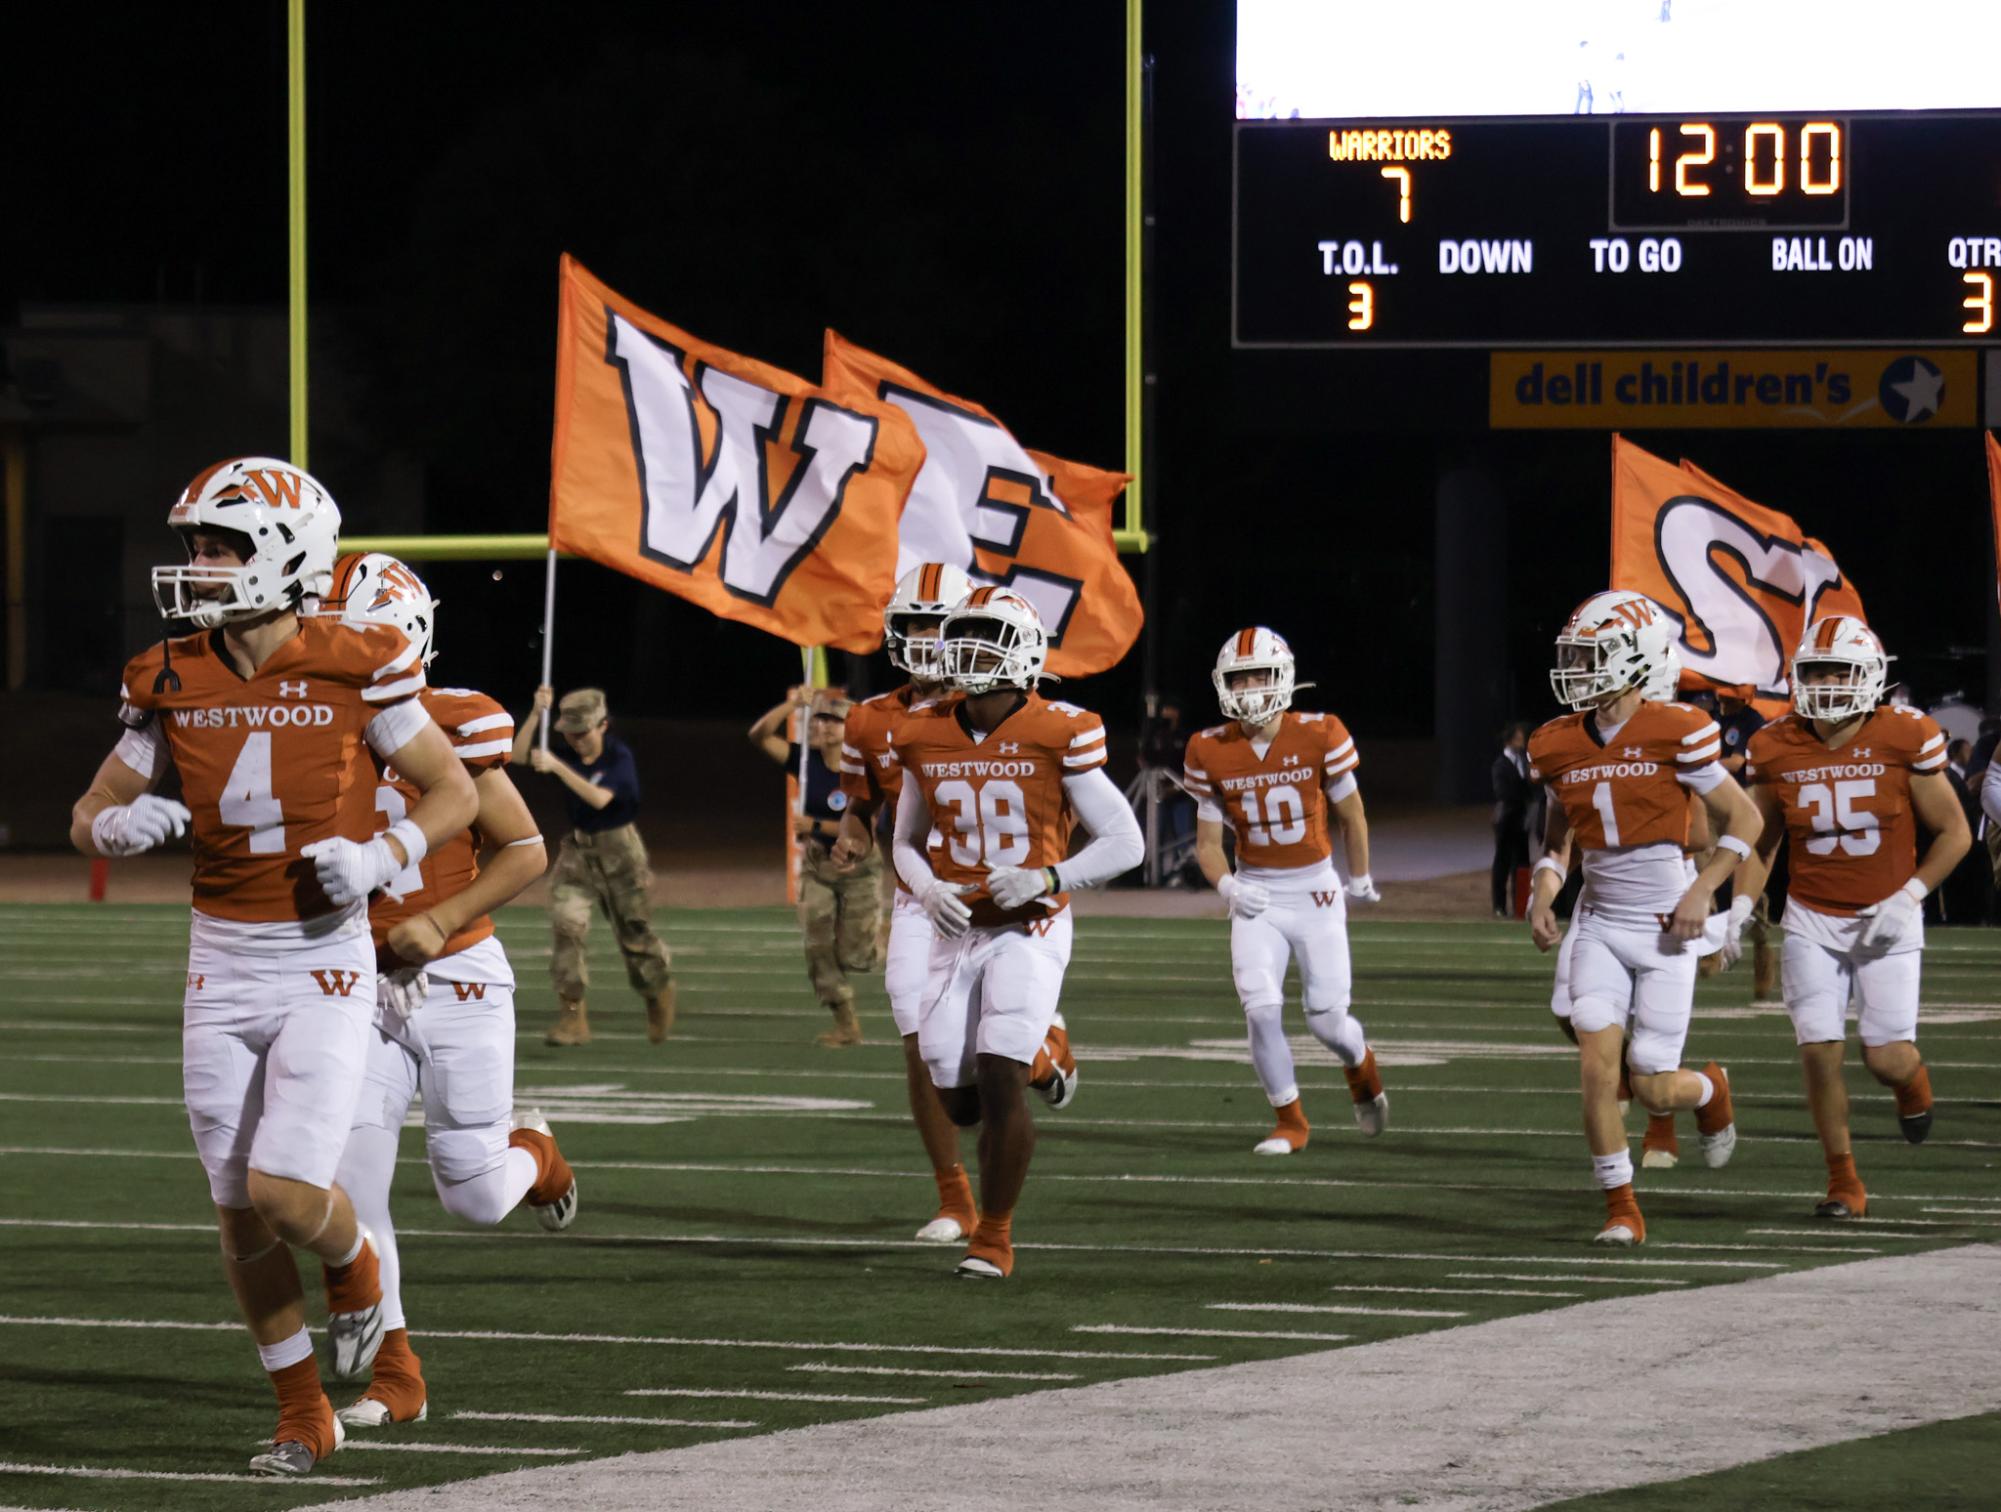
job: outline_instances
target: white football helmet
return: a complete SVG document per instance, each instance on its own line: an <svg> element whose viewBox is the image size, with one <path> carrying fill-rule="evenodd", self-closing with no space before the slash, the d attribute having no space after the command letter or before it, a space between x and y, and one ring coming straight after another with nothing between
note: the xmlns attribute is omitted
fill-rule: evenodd
<svg viewBox="0 0 2001 1512"><path fill-rule="evenodd" d="M418 650L422 664L428 666L437 654L434 645L436 602L421 579L403 562L382 552L344 554L336 561L331 588L321 604L324 612L336 614L349 624L387 624L399 629Z"/></svg>
<svg viewBox="0 0 2001 1512"><path fill-rule="evenodd" d="M1283 637L1260 625L1235 632L1223 645L1211 675L1221 710L1228 717L1252 726L1261 726L1289 708L1296 688L1294 656ZM1266 672L1266 677L1234 690L1229 684L1232 674Z"/></svg>
<svg viewBox="0 0 2001 1512"><path fill-rule="evenodd" d="M1636 688L1645 689L1662 673L1675 636L1665 612L1647 596L1626 589L1596 593L1576 608L1556 638L1556 665L1549 675L1555 698L1574 710L1587 709Z"/></svg>
<svg viewBox="0 0 2001 1512"><path fill-rule="evenodd" d="M1042 675L1047 653L1047 633L1033 604L1020 593L1002 586L977 587L948 613L941 626L937 652L939 675L947 685L976 696L1004 686L1030 691Z"/></svg>
<svg viewBox="0 0 2001 1512"><path fill-rule="evenodd" d="M942 680L937 661L938 639L934 637L912 638L913 621L941 624L945 616L971 593L974 586L965 571L948 563L929 562L911 570L899 580L883 615L886 649L893 665L930 684Z"/></svg>
<svg viewBox="0 0 2001 1512"><path fill-rule="evenodd" d="M234 531L248 542L242 566L222 567L188 563L153 568L151 578L156 604L165 619L189 619L201 630L297 605L304 596L324 596L330 584L341 520L332 496L309 473L269 456L225 460L206 469L190 482L170 511L168 525L190 543L194 530Z"/></svg>
<svg viewBox="0 0 2001 1512"><path fill-rule="evenodd" d="M1889 660L1879 638L1861 619L1846 615L1827 615L1810 626L1796 649L1789 669L1794 710L1804 718L1837 721L1872 713L1883 700ZM1808 683L1808 672L1832 667L1845 674L1836 681Z"/></svg>
<svg viewBox="0 0 2001 1512"><path fill-rule="evenodd" d="M1642 699L1652 702L1675 702L1679 697L1682 665L1676 643L1670 638L1666 656L1662 664L1650 678L1642 690Z"/></svg>

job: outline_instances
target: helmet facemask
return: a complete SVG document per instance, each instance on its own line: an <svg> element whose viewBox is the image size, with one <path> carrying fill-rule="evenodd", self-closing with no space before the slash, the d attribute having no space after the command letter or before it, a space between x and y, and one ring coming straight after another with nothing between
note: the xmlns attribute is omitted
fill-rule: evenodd
<svg viewBox="0 0 2001 1512"><path fill-rule="evenodd" d="M1810 658L1795 658L1790 671L1794 710L1804 718L1838 723L1873 712L1882 700L1888 671L1882 659L1817 652ZM1842 674L1826 681L1809 681L1816 675L1831 670Z"/></svg>
<svg viewBox="0 0 2001 1512"><path fill-rule="evenodd" d="M936 651L938 676L956 690L975 696L1006 687L1029 690L1041 670L1042 646L1033 643L1021 627L1001 618L975 612L950 616L943 624Z"/></svg>
<svg viewBox="0 0 2001 1512"><path fill-rule="evenodd" d="M300 596L295 587L290 593L269 568L256 564L253 543L243 532L221 527L178 527L190 560L185 564L155 567L150 575L154 600L163 618L187 620L203 631L296 605ZM196 561L198 535L222 538L238 560L235 565Z"/></svg>
<svg viewBox="0 0 2001 1512"><path fill-rule="evenodd" d="M1289 708L1295 691L1295 668L1290 659L1214 669L1212 675L1220 709L1226 716L1254 727L1265 725ZM1232 688L1233 680L1241 685Z"/></svg>
<svg viewBox="0 0 2001 1512"><path fill-rule="evenodd" d="M940 632L945 617L941 614L912 614L891 615L886 623L887 652L893 665L920 681L934 684L945 679L939 662ZM932 634L920 635L913 632L927 628Z"/></svg>

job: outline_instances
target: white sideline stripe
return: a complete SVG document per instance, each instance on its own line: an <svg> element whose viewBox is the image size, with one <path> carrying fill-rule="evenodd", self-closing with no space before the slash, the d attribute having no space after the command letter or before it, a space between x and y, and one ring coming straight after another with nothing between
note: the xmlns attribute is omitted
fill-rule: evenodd
<svg viewBox="0 0 2001 1512"><path fill-rule="evenodd" d="M318 1475L291 1479L250 1474L143 1471L119 1468L20 1463L0 1461L0 1474L37 1475L128 1480L254 1484L274 1488L312 1490L319 1487L336 1486L366 1487L383 1484L380 1478Z"/></svg>
<svg viewBox="0 0 2001 1512"><path fill-rule="evenodd" d="M1692 1283L1685 1280L1665 1278L1635 1278L1566 1276L1561 1278L1568 1284L1646 1285L1670 1287L1686 1286ZM1468 1272L1449 1272L1447 1279L1496 1280L1535 1282L1549 1280L1546 1276L1504 1273Z"/></svg>
<svg viewBox="0 0 2001 1512"><path fill-rule="evenodd" d="M1937 1240L1942 1236L1928 1233L1900 1231L1880 1228L1870 1229L1850 1228L1845 1222L1822 1228L1751 1228L1746 1231L1752 1234L1788 1237L1812 1237L1840 1240L1842 1249L1857 1249L1845 1241L1858 1237L1890 1239ZM1873 1250L1859 1250L1866 1253L1879 1253Z"/></svg>
<svg viewBox="0 0 2001 1512"><path fill-rule="evenodd" d="M623 1391L626 1396L724 1399L882 1405L920 1405L929 1399L921 1396L851 1395L772 1391L683 1388L636 1388Z"/></svg>
<svg viewBox="0 0 2001 1512"><path fill-rule="evenodd" d="M1976 1215L1990 1219L2001 1219L2001 1208L1984 1207L1953 1207L1931 1206L1920 1209L1927 1213L1939 1213ZM1955 1200L1978 1200L1976 1199L1951 1199Z"/></svg>
<svg viewBox="0 0 2001 1512"><path fill-rule="evenodd" d="M1268 1331L1136 1326L1109 1324L1072 1325L1072 1332L1101 1334L1220 1338L1285 1341L1340 1342L1350 1338L1348 1334L1286 1331Z"/></svg>
<svg viewBox="0 0 2001 1512"><path fill-rule="evenodd" d="M605 1415L585 1415L457 1410L448 1415L456 1420L561 1424L616 1425L683 1428L752 1429L762 1426L757 1420L719 1419L693 1419Z"/></svg>
<svg viewBox="0 0 2001 1512"><path fill-rule="evenodd" d="M1351 1284L1338 1284L1329 1286L1330 1291L1349 1293L1436 1295L1455 1297L1575 1298L1583 1294L1567 1291L1543 1290L1488 1289L1465 1287L1436 1287ZM1562 1276L1558 1278L1523 1278L1537 1280L1558 1279L1567 1284L1601 1280L1611 1284L1612 1278Z"/></svg>
<svg viewBox="0 0 2001 1512"><path fill-rule="evenodd" d="M992 1380L1044 1381L1073 1381L1079 1379L1078 1374L1066 1372L1013 1372L980 1370L954 1371L857 1365L843 1365L824 1362L806 1362L786 1367L790 1372L936 1378L964 1380L970 1377Z"/></svg>
<svg viewBox="0 0 2001 1512"><path fill-rule="evenodd" d="M1333 1314L1425 1318L1462 1318L1469 1315L1462 1310L1422 1309L1340 1304L1256 1303L1220 1302L1205 1304L1205 1310L1294 1314Z"/></svg>
<svg viewBox="0 0 2001 1512"><path fill-rule="evenodd" d="M881 1343L734 1339L579 1333L566 1334L494 1330L446 1330L426 1327L422 1332L426 1338L515 1342L584 1343L871 1353L1137 1361L1209 1362L1211 1355L1081 1350L1045 1350L982 1346L903 1345ZM241 1323L165 1320L103 1319L42 1316L0 1315L0 1325L119 1329L156 1329L180 1331L241 1331Z"/></svg>
<svg viewBox="0 0 2001 1512"><path fill-rule="evenodd" d="M345 1442L343 1451L380 1451L501 1457L567 1458L587 1453L583 1448L487 1446L363 1438L351 1435Z"/></svg>

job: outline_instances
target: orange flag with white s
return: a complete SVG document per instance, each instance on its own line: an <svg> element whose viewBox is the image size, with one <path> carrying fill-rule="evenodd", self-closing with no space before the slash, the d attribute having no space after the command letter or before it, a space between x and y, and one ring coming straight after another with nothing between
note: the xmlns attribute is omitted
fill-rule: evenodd
<svg viewBox="0 0 2001 1512"><path fill-rule="evenodd" d="M907 415L924 443L925 457L900 522L899 573L931 560L958 564L978 583L1004 583L1034 602L1049 633L1048 669L1057 675L1078 676L1104 671L1120 661L1138 637L1144 614L1135 584L1118 557L1112 534L1112 508L1130 477L1024 448L1000 421L979 404L947 394L912 372L829 331L825 335L822 382L843 403L887 403Z"/></svg>
<svg viewBox="0 0 2001 1512"><path fill-rule="evenodd" d="M881 612L897 580L897 520L923 459L923 447L904 412L861 395L838 399L804 379L697 339L624 299L565 254L562 266L550 519L550 544L802 645L827 645L865 653L881 642Z"/></svg>
<svg viewBox="0 0 2001 1512"><path fill-rule="evenodd" d="M1680 654L1685 668L1718 687L1748 685L1767 699L1786 696L1788 661L1807 625L1825 614L1840 613L1865 617L1860 597L1825 545L1804 533L1790 515L1753 502L1685 461L1678 467L1614 435L1613 458L1611 587L1645 592L1665 609L1678 625Z"/></svg>

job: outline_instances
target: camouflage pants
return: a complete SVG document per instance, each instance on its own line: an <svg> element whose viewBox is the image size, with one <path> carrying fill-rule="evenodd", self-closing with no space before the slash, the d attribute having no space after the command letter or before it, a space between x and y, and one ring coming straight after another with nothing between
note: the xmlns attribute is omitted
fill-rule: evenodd
<svg viewBox="0 0 2001 1512"><path fill-rule="evenodd" d="M882 860L879 847L847 874L836 873L825 848L809 844L803 850L797 909L809 973L819 1002L828 1006L853 1003L854 994L846 973L872 971L877 965Z"/></svg>
<svg viewBox="0 0 2001 1512"><path fill-rule="evenodd" d="M593 834L574 832L562 841L553 871L550 900L554 937L550 971L556 993L564 1002L584 999L589 981L586 944L594 905L612 925L632 989L649 999L664 989L671 979L669 950L651 927L649 900L651 874L646 851L634 825Z"/></svg>

